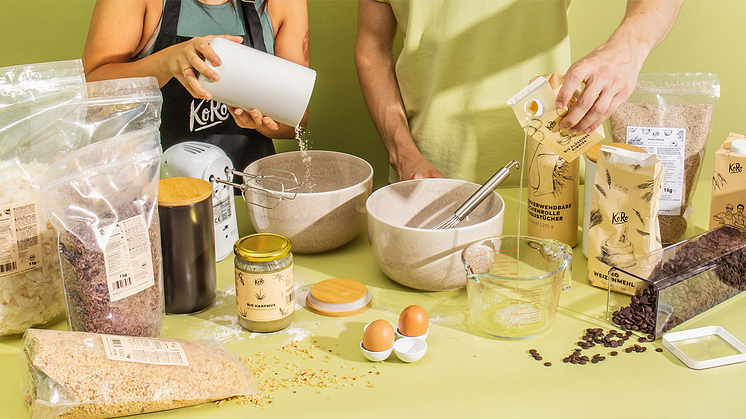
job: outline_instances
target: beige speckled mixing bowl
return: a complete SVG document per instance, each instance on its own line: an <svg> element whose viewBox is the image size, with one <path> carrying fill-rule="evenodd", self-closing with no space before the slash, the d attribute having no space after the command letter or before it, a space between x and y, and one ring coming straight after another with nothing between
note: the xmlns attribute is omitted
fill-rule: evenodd
<svg viewBox="0 0 746 419"><path fill-rule="evenodd" d="M474 241L502 234L504 207L503 199L494 191L462 222L455 229L435 230L430 229L449 216L481 186L467 181L447 179L420 179L394 183L373 192L366 203L370 246L374 257L380 269L391 279L403 285L420 290L438 291L458 288L466 285L466 275L460 257L461 251Z"/></svg>
<svg viewBox="0 0 746 419"><path fill-rule="evenodd" d="M303 183L294 199L281 200L274 209L269 209L247 203L248 211L251 222L257 232L269 232L283 235L291 240L294 252L303 253L314 253L327 251L343 245L355 238L362 230L365 225L365 203L372 189L373 170L370 164L358 157L340 152L317 150L309 150L306 155L300 151L280 153L262 158L250 164L244 172L257 175L263 168L269 168L290 171ZM251 196L249 191L246 198L260 201L261 197Z"/></svg>

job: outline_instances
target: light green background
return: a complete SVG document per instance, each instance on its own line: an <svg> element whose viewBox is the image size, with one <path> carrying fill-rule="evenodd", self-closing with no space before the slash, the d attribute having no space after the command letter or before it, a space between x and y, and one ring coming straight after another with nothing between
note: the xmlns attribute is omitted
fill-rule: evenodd
<svg viewBox="0 0 746 419"><path fill-rule="evenodd" d="M356 2L352 0L309 0L311 47L311 65L318 73L317 83L312 97L308 136L311 148L334 150L355 154L369 161L375 169L374 187L385 185L388 167L387 157L365 108L354 67L353 52L356 30ZM703 178L711 175L714 152L730 131L746 134L746 119L742 115L744 108L740 94L746 91L743 70L746 66L746 31L742 30L743 18L746 14L746 0L686 0L676 24L668 39L651 54L643 68L643 72L711 72L720 75L722 87L721 100L715 116L715 128L709 140ZM82 53L89 22L95 0L0 0L0 41L0 66L80 58ZM573 0L570 9L571 39L574 59L581 57L606 40L623 16L625 0ZM279 141L278 150L298 149L295 141Z"/></svg>

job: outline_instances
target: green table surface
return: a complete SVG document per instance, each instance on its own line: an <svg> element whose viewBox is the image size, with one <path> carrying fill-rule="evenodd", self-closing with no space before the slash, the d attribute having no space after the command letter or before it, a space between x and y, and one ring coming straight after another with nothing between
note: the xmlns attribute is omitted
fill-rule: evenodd
<svg viewBox="0 0 746 419"><path fill-rule="evenodd" d="M668 352L654 352L662 340L643 344L649 348L645 353L620 353L615 357L609 356L610 348L596 347L583 352L589 356L599 353L607 359L597 364L577 365L565 364L560 360L571 353L586 327L613 328L605 319L606 291L587 284L586 260L579 245L575 247L572 289L561 296L559 312L552 328L536 338L514 341L492 338L478 331L470 321L465 288L443 292L422 292L403 287L387 278L378 268L371 254L365 231L351 242L337 249L321 254L295 256L296 297L299 304L293 325L284 330L267 334L252 334L237 325L232 256L218 263L219 294L215 305L197 315L167 315L163 337L188 339L216 343L249 360L251 366L267 365L263 378L290 379L301 369L309 369L326 378L316 381L328 386L288 386L264 392L264 406L241 405L229 400L219 407L213 403L144 415L155 418L232 418L236 417L303 418L467 417L543 418L586 417L713 417L744 417L746 413L746 363L692 371ZM427 310L430 320L427 354L418 362L406 365L393 355L384 363L370 363L359 350L364 324L380 318L396 323L400 310L414 303ZM305 307L305 295L314 283L332 277L348 277L366 283L374 299L368 311L349 317L333 318L314 314ZM0 338L0 418L26 418L29 412L20 395L19 364L20 335ZM746 295L741 294L673 329L681 330L710 325L722 326L742 341L746 341ZM709 179L701 180L695 197L695 219L698 233L704 231L709 211ZM514 234L518 189L500 189L506 203L505 234ZM241 234L252 229L241 201L237 204ZM308 353L280 351L295 342ZM46 327L67 330L67 323L62 319ZM527 352L534 347L545 359L537 362Z"/></svg>

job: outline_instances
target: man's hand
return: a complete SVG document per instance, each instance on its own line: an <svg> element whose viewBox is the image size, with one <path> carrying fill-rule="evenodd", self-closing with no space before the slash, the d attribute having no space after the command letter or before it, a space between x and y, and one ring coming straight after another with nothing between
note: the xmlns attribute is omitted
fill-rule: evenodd
<svg viewBox="0 0 746 419"><path fill-rule="evenodd" d="M585 84L583 91L576 103L570 105L570 110L560 124L561 129L569 129L573 134L582 131L588 134L596 129L623 103L627 100L633 91L643 64L650 52L665 39L672 28L680 10L683 0L628 0L625 18L606 43L572 65L564 76L564 83L557 96L556 107L567 107L575 91Z"/></svg>

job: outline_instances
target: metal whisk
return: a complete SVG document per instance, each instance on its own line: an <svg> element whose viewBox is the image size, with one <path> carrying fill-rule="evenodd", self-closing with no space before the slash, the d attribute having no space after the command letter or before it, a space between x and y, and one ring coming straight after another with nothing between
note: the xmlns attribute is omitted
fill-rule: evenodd
<svg viewBox="0 0 746 419"><path fill-rule="evenodd" d="M247 202L253 205L268 209L274 209L279 203L279 202L286 199L291 200L296 197L298 189L302 186L302 182L299 182L295 174L289 171L270 168L264 168L257 174L250 174L226 167L225 171L227 179L233 179L233 175L240 175L244 180L243 184L239 184L221 179L214 176L209 179L213 182L229 185L233 187L241 190Z"/></svg>
<svg viewBox="0 0 746 419"><path fill-rule="evenodd" d="M486 197L510 175L510 169L514 166L520 168L519 162L512 160L500 169L472 195L449 217L434 227L433 229L449 229L455 227L469 215Z"/></svg>

